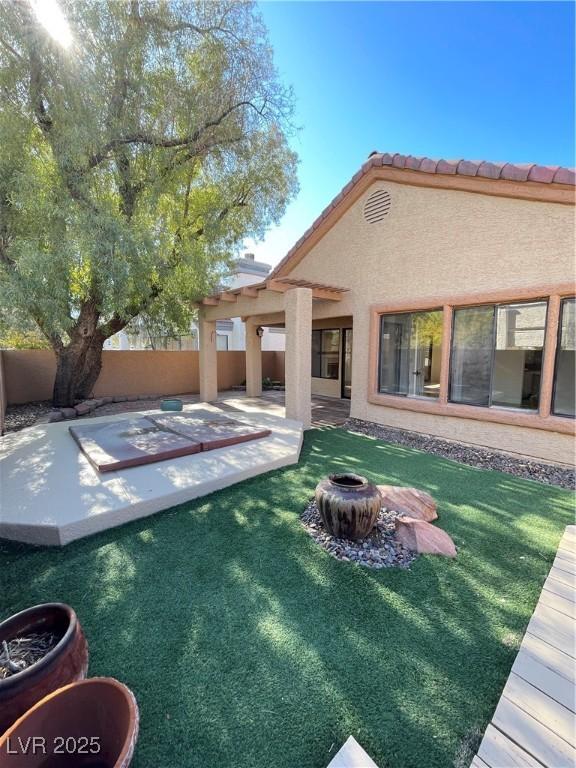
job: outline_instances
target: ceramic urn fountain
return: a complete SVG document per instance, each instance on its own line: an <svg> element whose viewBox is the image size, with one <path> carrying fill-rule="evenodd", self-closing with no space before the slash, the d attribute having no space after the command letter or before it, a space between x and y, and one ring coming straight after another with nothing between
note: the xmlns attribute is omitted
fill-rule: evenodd
<svg viewBox="0 0 576 768"><path fill-rule="evenodd" d="M352 473L337 473L322 479L316 488L315 495L316 503L324 525L328 533L334 537L352 540L361 540L369 534L375 524L382 505L382 497L377 487L362 476Z"/></svg>

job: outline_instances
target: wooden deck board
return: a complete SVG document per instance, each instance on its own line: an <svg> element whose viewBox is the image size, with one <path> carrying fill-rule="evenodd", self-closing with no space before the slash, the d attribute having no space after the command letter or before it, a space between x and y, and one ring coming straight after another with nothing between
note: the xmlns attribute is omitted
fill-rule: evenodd
<svg viewBox="0 0 576 768"><path fill-rule="evenodd" d="M544 590L552 592L564 598L573 602L576 602L576 592L573 587L561 581L559 581L551 576L549 576L544 585Z"/></svg>
<svg viewBox="0 0 576 768"><path fill-rule="evenodd" d="M547 696L554 700L572 712L576 712L574 682L543 663L536 657L522 648L519 653L512 668L513 672Z"/></svg>
<svg viewBox="0 0 576 768"><path fill-rule="evenodd" d="M566 679L576 686L576 672L573 659L568 655L560 651L527 631L519 653L532 655L537 661Z"/></svg>
<svg viewBox="0 0 576 768"><path fill-rule="evenodd" d="M552 608L564 614L573 620L576 616L576 604L572 601L556 594L544 588L540 597L539 604Z"/></svg>
<svg viewBox="0 0 576 768"><path fill-rule="evenodd" d="M539 604L528 625L528 631L551 645L561 651L568 654L573 657L576 655L575 649L574 622L566 615L544 605Z"/></svg>
<svg viewBox="0 0 576 768"><path fill-rule="evenodd" d="M574 735L574 713L526 681L513 671L509 677L502 695L508 699L558 736L574 746L575 742Z"/></svg>
<svg viewBox="0 0 576 768"><path fill-rule="evenodd" d="M542 768L542 764L503 734L492 725L489 725L484 736L478 755L483 760L485 764L491 768L509 768L519 766L523 768Z"/></svg>
<svg viewBox="0 0 576 768"><path fill-rule="evenodd" d="M574 576L572 577L576 576L576 563L572 560L561 556L557 556L554 561L554 567Z"/></svg>
<svg viewBox="0 0 576 768"><path fill-rule="evenodd" d="M569 588L574 589L576 583L576 579L574 575L568 572L553 565L553 566L548 577L557 580L563 583L569 587Z"/></svg>
<svg viewBox="0 0 576 768"><path fill-rule="evenodd" d="M576 565L576 526L568 526L562 539L555 559L529 624L491 723L488 727L471 768L491 768L576 768L576 687L575 683L576 655L576 607L574 601Z"/></svg>
<svg viewBox="0 0 576 768"><path fill-rule="evenodd" d="M576 563L576 553L571 548L561 544L557 552L557 558L567 560L572 563Z"/></svg>
<svg viewBox="0 0 576 768"><path fill-rule="evenodd" d="M540 763L548 768L573 768L576 761L576 750L569 744L541 723L503 695L496 710L492 721L495 727L506 735L523 749L537 759ZM492 768L512 768L514 763L496 766Z"/></svg>

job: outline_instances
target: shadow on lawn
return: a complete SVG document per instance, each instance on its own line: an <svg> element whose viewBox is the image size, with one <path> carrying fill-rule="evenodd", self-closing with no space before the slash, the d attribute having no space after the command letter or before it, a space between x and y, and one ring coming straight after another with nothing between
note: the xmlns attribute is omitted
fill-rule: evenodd
<svg viewBox="0 0 576 768"><path fill-rule="evenodd" d="M77 608L91 646L91 674L110 674L127 682L135 691L141 708L142 728L135 766L323 768L351 732L383 768L449 767L460 741L473 726L484 726L491 716L565 524L571 521L570 495L566 491L464 466L399 446L384 444L338 430L317 430L307 435L299 467L281 470L137 523L52 551L5 547L9 594L7 613L42 600L63 599ZM396 569L374 571L336 561L315 545L297 521L320 476L344 467L356 469L375 481L423 487L439 500L439 524L451 534L460 550L457 561L421 557L409 572Z"/></svg>

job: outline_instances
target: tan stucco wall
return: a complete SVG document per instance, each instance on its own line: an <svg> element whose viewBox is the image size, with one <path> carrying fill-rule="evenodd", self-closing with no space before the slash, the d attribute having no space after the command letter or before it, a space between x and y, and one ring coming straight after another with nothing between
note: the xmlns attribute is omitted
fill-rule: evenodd
<svg viewBox="0 0 576 768"><path fill-rule="evenodd" d="M346 314L353 315L354 340L351 414L355 417L429 433L453 437L457 428L460 439L505 450L521 452L551 461L574 461L573 439L568 435L496 424L410 413L368 403L369 305L431 299L431 308L454 296L569 282L574 279L574 208L566 205L525 201L449 190L420 188L401 184L377 182L351 207L290 273L292 277L350 288L341 303L317 302L314 306L314 319ZM392 203L389 215L380 223L368 224L363 220L362 209L368 195L379 187L390 191Z"/></svg>
<svg viewBox="0 0 576 768"><path fill-rule="evenodd" d="M4 373L7 404L16 404L51 399L56 366L54 354L47 350L4 350L2 354L4 363Z"/></svg>
<svg viewBox="0 0 576 768"><path fill-rule="evenodd" d="M102 371L95 387L95 396L153 394L168 395L184 393L195 393L199 392L198 351L143 351L104 351ZM3 350L2 356L7 403L14 404L51 399L55 370L55 359L52 351L36 350ZM245 351L226 351L217 353L218 371L218 388L221 392L245 381ZM262 353L263 377L284 381L283 363L285 355L281 352L268 351Z"/></svg>

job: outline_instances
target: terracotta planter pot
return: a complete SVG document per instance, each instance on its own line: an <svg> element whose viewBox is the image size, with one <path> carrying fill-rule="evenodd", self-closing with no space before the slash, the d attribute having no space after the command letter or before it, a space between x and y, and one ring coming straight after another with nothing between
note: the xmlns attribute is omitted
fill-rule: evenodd
<svg viewBox="0 0 576 768"><path fill-rule="evenodd" d="M342 473L332 475L320 481L316 488L315 497L318 508L326 530L335 537L353 540L361 540L369 534L375 524L382 505L382 497L376 486L363 477L352 473Z"/></svg>
<svg viewBox="0 0 576 768"><path fill-rule="evenodd" d="M126 686L111 678L92 678L65 686L45 697L20 718L0 739L0 763L3 768L98 768L127 768L131 762L138 734L139 715L136 701L132 693Z"/></svg>
<svg viewBox="0 0 576 768"><path fill-rule="evenodd" d="M61 638L56 646L43 658L29 668L0 681L0 735L8 728L23 714L37 702L53 691L71 682L82 679L86 676L88 665L88 647L78 619L73 609L63 603L48 603L29 608L9 618L0 624L0 646L3 641L35 632L51 632Z"/></svg>

